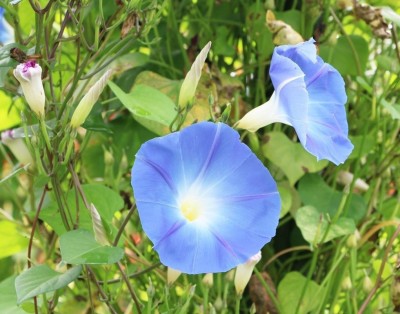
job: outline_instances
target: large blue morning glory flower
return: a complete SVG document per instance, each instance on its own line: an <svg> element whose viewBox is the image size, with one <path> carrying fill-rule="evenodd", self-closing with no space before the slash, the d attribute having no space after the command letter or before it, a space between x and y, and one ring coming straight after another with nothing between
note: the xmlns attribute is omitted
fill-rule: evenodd
<svg viewBox="0 0 400 314"><path fill-rule="evenodd" d="M280 214L280 200L276 184L268 171L246 145L240 142L238 133L223 123L202 122L188 127L181 131L151 140L142 145L136 156L136 160L132 169L132 186L142 226L160 257L161 262L167 266L188 274L223 272L245 262L259 251L275 234Z"/></svg>
<svg viewBox="0 0 400 314"><path fill-rule="evenodd" d="M285 45L275 48L271 62L270 75L275 91L268 102L250 111L238 122L237 127L249 130L253 132L262 127L275 122L280 122L293 126L304 148L319 159L327 159L336 164L344 163L354 147L348 138L348 128L345 109L344 105L347 99L343 79L337 70L317 56L314 40L310 39L309 41L295 45Z"/></svg>

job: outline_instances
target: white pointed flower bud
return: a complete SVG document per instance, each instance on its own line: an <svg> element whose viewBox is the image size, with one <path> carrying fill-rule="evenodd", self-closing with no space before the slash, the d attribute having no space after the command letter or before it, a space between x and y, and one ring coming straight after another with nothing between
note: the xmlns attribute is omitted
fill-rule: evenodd
<svg viewBox="0 0 400 314"><path fill-rule="evenodd" d="M107 70L103 75L89 90L84 96L79 103L73 114L71 120L71 124L70 122L72 128L76 128L83 124L87 118L91 111L94 105L98 99L101 93L105 87L110 76L111 76L112 72L111 70Z"/></svg>
<svg viewBox="0 0 400 314"><path fill-rule="evenodd" d="M0 138L1 142L9 148L12 153L18 160L22 165L26 165L32 163L33 163L33 159L25 143L23 138L14 138L13 135L13 130L7 130L9 131L5 131L0 134Z"/></svg>
<svg viewBox="0 0 400 314"><path fill-rule="evenodd" d="M40 117L44 117L45 111L45 95L43 87L41 75L42 75L42 69L39 64L32 60L22 64L19 64L13 72L16 79L20 82L22 90L28 104L32 111L36 113Z"/></svg>
<svg viewBox="0 0 400 314"><path fill-rule="evenodd" d="M249 281L255 266L261 259L261 251L258 252L258 253L251 257L250 258L247 262L238 266L237 265L234 282L237 294L238 295L242 295L243 292Z"/></svg>
<svg viewBox="0 0 400 314"><path fill-rule="evenodd" d="M195 94L196 89L201 76L202 70L209 51L211 47L211 42L208 42L206 46L204 47L196 58L185 78L182 84L179 95L179 99L178 104L180 108L185 108L192 100Z"/></svg>
<svg viewBox="0 0 400 314"><path fill-rule="evenodd" d="M208 273L203 277L202 281L204 285L208 287L212 287L213 285L213 273Z"/></svg>
<svg viewBox="0 0 400 314"><path fill-rule="evenodd" d="M168 267L167 272L167 281L168 285L172 285L177 279L180 276L181 272L170 267Z"/></svg>

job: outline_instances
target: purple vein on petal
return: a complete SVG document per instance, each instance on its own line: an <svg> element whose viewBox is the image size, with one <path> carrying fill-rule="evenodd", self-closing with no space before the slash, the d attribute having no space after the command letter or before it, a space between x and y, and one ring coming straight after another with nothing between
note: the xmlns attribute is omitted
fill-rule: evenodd
<svg viewBox="0 0 400 314"><path fill-rule="evenodd" d="M254 229L252 228L244 228L242 224L238 224L237 221L234 220L227 216L224 216L223 218L225 223L228 223L229 221L230 226L236 230L243 230L245 233L255 235L262 238L271 239L271 236L267 236L263 234L257 233L259 232L254 232Z"/></svg>
<svg viewBox="0 0 400 314"><path fill-rule="evenodd" d="M243 159L241 163L240 163L234 168L223 176L218 180L213 183L213 184L209 186L203 192L202 190L202 194L205 194L212 189L222 182L238 169L252 156L251 152L249 152L249 154L247 157Z"/></svg>
<svg viewBox="0 0 400 314"><path fill-rule="evenodd" d="M175 205L168 204L155 201L144 200L140 199L136 199L136 203L140 202L143 203L158 205L159 205L172 208L180 210L179 209L178 205L175 206Z"/></svg>
<svg viewBox="0 0 400 314"><path fill-rule="evenodd" d="M220 236L219 235L211 226L209 226L209 230L212 234L217 240L226 250L228 252L237 260L238 260L238 256L237 255L230 245Z"/></svg>
<svg viewBox="0 0 400 314"><path fill-rule="evenodd" d="M184 181L184 185L186 189L187 185L187 183L186 176L185 167L183 159L182 148L180 140L181 140L180 135L181 137L181 133L180 132L178 138L178 142L179 154L181 167Z"/></svg>
<svg viewBox="0 0 400 314"><path fill-rule="evenodd" d="M327 69L327 65L325 62L318 71L309 79L305 81L306 86L308 87L310 85L321 76L329 69Z"/></svg>
<svg viewBox="0 0 400 314"><path fill-rule="evenodd" d="M185 223L185 221L181 220L179 221L177 221L164 235L158 242L154 244L153 248L156 249L163 241L174 233L182 227Z"/></svg>
<svg viewBox="0 0 400 314"><path fill-rule="evenodd" d="M157 172L158 172L174 193L177 193L176 189L171 179L167 173L157 164L148 159L141 156L136 156L136 159L138 159L149 165L151 167Z"/></svg>
<svg viewBox="0 0 400 314"><path fill-rule="evenodd" d="M278 194L278 192L272 192L268 193L264 193L251 195L233 196L219 198L212 199L212 202L216 202L214 203L221 202L225 203L240 202L245 201L256 200L265 198L269 196Z"/></svg>
<svg viewBox="0 0 400 314"><path fill-rule="evenodd" d="M221 124L217 124L217 128L216 132L214 136L213 142L211 146L210 150L206 159L195 181L194 181L192 186L196 186L202 179L210 163L211 159L214 154L215 150L218 145L217 144L220 136Z"/></svg>

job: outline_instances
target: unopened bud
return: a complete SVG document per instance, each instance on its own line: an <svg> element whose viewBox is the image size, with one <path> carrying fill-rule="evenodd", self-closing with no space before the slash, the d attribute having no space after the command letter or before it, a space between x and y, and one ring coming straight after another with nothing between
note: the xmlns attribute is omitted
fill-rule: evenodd
<svg viewBox="0 0 400 314"><path fill-rule="evenodd" d="M149 278L149 285L147 289L147 294L149 298L150 299L154 297L155 293L155 288L150 277Z"/></svg>
<svg viewBox="0 0 400 314"><path fill-rule="evenodd" d="M358 245L359 241L361 237L359 232L358 230L354 230L356 231L348 237L346 243L347 247L352 248L356 248Z"/></svg>
<svg viewBox="0 0 400 314"><path fill-rule="evenodd" d="M170 267L168 267L167 272L167 281L168 285L172 285L177 279L180 276L181 272Z"/></svg>
<svg viewBox="0 0 400 314"><path fill-rule="evenodd" d="M372 289L374 285L370 277L368 276L366 276L363 281L363 290L365 293L369 293Z"/></svg>
<svg viewBox="0 0 400 314"><path fill-rule="evenodd" d="M208 273L203 277L202 281L205 286L210 287L213 285L213 275L212 273Z"/></svg>
<svg viewBox="0 0 400 314"><path fill-rule="evenodd" d="M190 70L187 74L183 82L180 90L178 104L180 108L184 108L191 103L194 96L195 96L195 92L199 81L201 77L202 70L209 51L211 47L211 42L208 42L206 46L204 47L196 58Z"/></svg>
<svg viewBox="0 0 400 314"><path fill-rule="evenodd" d="M348 291L346 290L350 290L352 288L352 284L351 280L349 276L348 276L344 278L341 284L342 289Z"/></svg>
<svg viewBox="0 0 400 314"><path fill-rule="evenodd" d="M33 60L31 60L19 65L13 71L14 75L21 85L22 90L26 100L28 104L32 111L40 117L44 117L45 111L45 95L41 77L42 73L42 67Z"/></svg>
<svg viewBox="0 0 400 314"><path fill-rule="evenodd" d="M249 281L255 266L261 259L261 252L258 252L258 253L251 257L250 258L246 263L238 265L236 269L235 277L234 282L237 294L238 295L242 295L243 292Z"/></svg>
<svg viewBox="0 0 400 314"><path fill-rule="evenodd" d="M110 76L111 76L112 72L111 70L107 70L103 75L89 90L87 94L82 98L74 112L71 119L71 124L70 122L72 128L76 128L83 124L87 118L91 111L94 105L98 99L101 93L105 87Z"/></svg>

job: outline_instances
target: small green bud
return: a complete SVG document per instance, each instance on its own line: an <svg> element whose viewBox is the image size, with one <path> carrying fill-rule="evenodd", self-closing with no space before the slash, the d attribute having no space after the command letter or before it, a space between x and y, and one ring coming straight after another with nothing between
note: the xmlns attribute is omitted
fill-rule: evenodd
<svg viewBox="0 0 400 314"><path fill-rule="evenodd" d="M366 276L363 281L363 291L366 293L368 293L373 289L374 285L370 277L368 276Z"/></svg>
<svg viewBox="0 0 400 314"><path fill-rule="evenodd" d="M351 280L349 276L346 276L343 280L341 284L342 289L346 291L350 290L352 288L352 284Z"/></svg>
<svg viewBox="0 0 400 314"><path fill-rule="evenodd" d="M347 238L346 244L348 248L356 248L360 239L360 234L357 229L356 231Z"/></svg>
<svg viewBox="0 0 400 314"><path fill-rule="evenodd" d="M204 285L208 287L212 287L213 285L213 275L212 273L208 273L203 277L202 281Z"/></svg>

